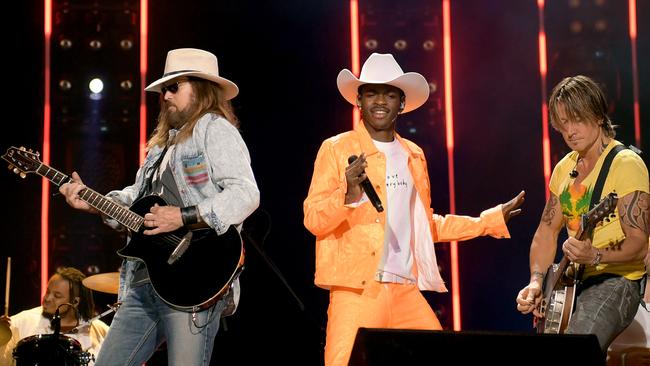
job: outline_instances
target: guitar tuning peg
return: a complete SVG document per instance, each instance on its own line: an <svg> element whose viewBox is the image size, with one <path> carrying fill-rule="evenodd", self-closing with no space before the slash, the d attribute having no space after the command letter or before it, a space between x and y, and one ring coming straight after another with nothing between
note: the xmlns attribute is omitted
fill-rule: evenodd
<svg viewBox="0 0 650 366"><path fill-rule="evenodd" d="M38 157L40 157L40 152L36 152L35 155Z"/></svg>
<svg viewBox="0 0 650 366"><path fill-rule="evenodd" d="M33 153L33 150L32 149L28 149L29 152L32 153Z"/></svg>
<svg viewBox="0 0 650 366"><path fill-rule="evenodd" d="M14 172L12 173L19 174L21 173L19 169L18 168L14 168L13 171Z"/></svg>
<svg viewBox="0 0 650 366"><path fill-rule="evenodd" d="M19 149L19 150L24 151L27 149L23 146L22 145Z"/></svg>
<svg viewBox="0 0 650 366"><path fill-rule="evenodd" d="M23 172L22 171L19 175L20 177L24 179L25 177L26 179L26 174Z"/></svg>
<svg viewBox="0 0 650 366"><path fill-rule="evenodd" d="M15 167L13 165L9 164L8 167L9 170L13 170Z"/></svg>

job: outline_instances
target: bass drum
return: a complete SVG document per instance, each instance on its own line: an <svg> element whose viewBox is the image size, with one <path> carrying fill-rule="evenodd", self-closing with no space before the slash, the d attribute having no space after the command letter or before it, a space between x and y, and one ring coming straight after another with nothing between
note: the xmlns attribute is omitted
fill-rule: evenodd
<svg viewBox="0 0 650 366"><path fill-rule="evenodd" d="M81 344L76 340L61 334L56 336L53 334L40 334L24 338L19 341L13 352L13 357L16 362L16 366L37 366L41 365L64 366L86 366L90 359L88 352L82 352Z"/></svg>

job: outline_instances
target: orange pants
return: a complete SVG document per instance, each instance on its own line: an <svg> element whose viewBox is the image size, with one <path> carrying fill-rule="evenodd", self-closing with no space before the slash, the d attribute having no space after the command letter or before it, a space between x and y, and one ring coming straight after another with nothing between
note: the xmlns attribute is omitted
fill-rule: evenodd
<svg viewBox="0 0 650 366"><path fill-rule="evenodd" d="M330 302L328 310L328 317L325 352L325 366L347 365L350 357L358 328L392 328L438 330L442 329L440 322L416 285L409 285L375 282L367 289L354 289L342 287L333 287L330 291Z"/></svg>

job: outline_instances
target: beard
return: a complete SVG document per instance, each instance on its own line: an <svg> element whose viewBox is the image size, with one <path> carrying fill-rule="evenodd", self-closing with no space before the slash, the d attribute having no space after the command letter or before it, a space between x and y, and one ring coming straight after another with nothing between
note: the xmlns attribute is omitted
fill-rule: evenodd
<svg viewBox="0 0 650 366"><path fill-rule="evenodd" d="M196 108L195 103L191 103L191 104L187 106L183 111L179 110L176 106L174 111L170 111L170 104L167 104L166 107L167 121L172 128L177 129L181 128L189 119L193 114Z"/></svg>
<svg viewBox="0 0 650 366"><path fill-rule="evenodd" d="M66 306L64 305L59 308L59 315L62 319L66 315L71 311L71 307L70 306ZM52 320L54 316L54 313L47 312L47 311L43 309L42 312L42 316L50 320Z"/></svg>

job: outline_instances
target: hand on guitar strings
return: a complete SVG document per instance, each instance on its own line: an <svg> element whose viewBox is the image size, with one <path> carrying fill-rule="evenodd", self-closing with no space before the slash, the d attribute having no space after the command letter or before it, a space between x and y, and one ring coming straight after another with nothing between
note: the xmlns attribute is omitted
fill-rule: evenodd
<svg viewBox="0 0 650 366"><path fill-rule="evenodd" d="M59 192L65 197L66 201L71 207L84 211L91 213L98 213L98 211L83 200L82 200L80 196L80 192L86 188L77 172L73 172L71 176L71 181L63 184L59 187Z"/></svg>
<svg viewBox="0 0 650 366"><path fill-rule="evenodd" d="M541 282L534 278L529 284L518 293L516 300L516 304L517 310L523 314L527 314L532 312L535 317L541 318L542 316L538 309L540 303L542 299Z"/></svg>
<svg viewBox="0 0 650 366"><path fill-rule="evenodd" d="M584 241L581 241L573 237L569 237L562 245L562 249L568 260L574 263L581 264L592 264L597 256L598 250L592 246L591 239L588 239Z"/></svg>
<svg viewBox="0 0 650 366"><path fill-rule="evenodd" d="M183 226L181 213L179 207L169 206L160 206L156 203L144 217L145 221L144 222L145 227L152 228L143 232L146 235L156 235L162 233L175 231L176 230Z"/></svg>

